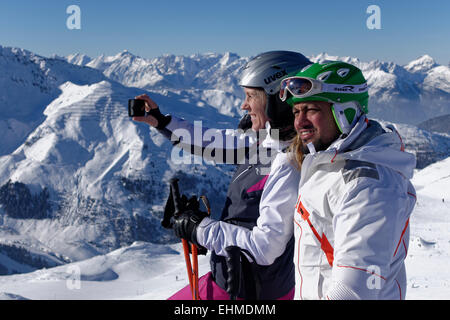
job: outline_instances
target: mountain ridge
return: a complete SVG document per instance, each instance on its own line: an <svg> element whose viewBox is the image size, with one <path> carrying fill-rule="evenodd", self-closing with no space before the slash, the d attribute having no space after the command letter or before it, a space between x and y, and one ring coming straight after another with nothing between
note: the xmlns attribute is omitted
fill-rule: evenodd
<svg viewBox="0 0 450 320"><path fill-rule="evenodd" d="M184 90L197 99L206 100L225 114L237 116L242 114L239 109L243 96L238 83L240 68L252 57L240 57L236 54L231 53L217 54L211 53L186 56L165 55L157 58L147 59L136 56L128 51L124 51L114 56L101 56L79 64L100 70L107 76L127 86L132 86L162 92L169 90L175 91ZM377 60L366 62L354 57L342 57L330 55L325 53L307 57L314 62L322 62L328 60L339 60L353 64L361 69L368 82L370 99L369 106L369 114L373 117L395 122L411 124L418 124L426 119L445 114L450 112L450 107L447 102L450 98L450 70L448 66L438 65L433 58L426 54L404 65L400 65L393 62L385 62ZM209 99L205 94L207 90L211 91ZM67 61L74 61L69 55ZM215 97L211 98L211 92L215 93Z"/></svg>

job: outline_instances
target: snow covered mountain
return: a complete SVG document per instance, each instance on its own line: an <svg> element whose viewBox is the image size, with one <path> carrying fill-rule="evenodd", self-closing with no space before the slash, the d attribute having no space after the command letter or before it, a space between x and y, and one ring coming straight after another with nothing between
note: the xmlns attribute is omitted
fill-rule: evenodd
<svg viewBox="0 0 450 320"><path fill-rule="evenodd" d="M0 132L3 138L0 147L0 155L9 154L22 144L27 136L44 120L43 112L48 104L58 97L62 91L58 87L69 80L73 83L79 85L87 85L97 83L107 79L102 73L90 68L82 68L67 63L61 60L46 59L28 51L16 48L9 48L0 46L0 68L1 72L0 81Z"/></svg>
<svg viewBox="0 0 450 320"><path fill-rule="evenodd" d="M102 56L92 59L80 54L72 55L65 59L70 62L100 70L108 77L125 85L158 91L162 93L173 91L185 95L189 99L203 100L215 107L223 114L232 115L241 114L239 107L242 100L242 90L238 87L239 69L249 58L242 58L233 53L184 56L167 55L152 59L145 59L134 55L127 50L114 56ZM450 113L450 70L448 66L438 65L430 56L425 55L403 66L390 62L373 61L365 62L353 57L339 57L323 53L309 57L313 62L322 62L326 60L339 60L354 64L362 70L368 82L370 98L369 106L370 116L388 121L399 123L416 124L430 118Z"/></svg>
<svg viewBox="0 0 450 320"><path fill-rule="evenodd" d="M179 177L181 190L188 194L206 194L210 200L215 216L219 215L233 166L182 165L171 162L172 145L156 131L143 124L131 121L127 115L126 100L146 91L159 103L163 112L172 112L191 121L200 120L208 127L234 128L241 114L242 90L238 85L239 68L250 58L243 58L231 53L221 54L212 53L187 57L168 55L153 59L143 59L125 51L113 57L100 57L93 59L79 54L64 58L44 58L23 49L0 47L0 134L3 138L0 147L0 274L23 273L106 255L110 252L143 240L150 244L137 246L146 252L148 246L174 241L173 237L160 228L161 213L168 193L168 180L175 175ZM422 103L422 97L434 90L449 110L448 67L438 66L426 59L403 67L390 63L375 62L363 63L354 58L342 58L364 67L369 82L373 84L373 96L381 101L389 101L390 109L395 109L393 101L398 98L409 102L411 92L414 101ZM426 131L409 124L396 124L408 150L417 154L419 169L450 156L450 136ZM378 118L384 121L397 122L386 109L380 109ZM95 279L91 274L114 275L110 271L86 274L87 279ZM331 58L325 54L310 59L317 60ZM380 84L377 79L388 82L389 86ZM377 114L374 106L370 112ZM427 105L422 108L437 108Z"/></svg>
<svg viewBox="0 0 450 320"><path fill-rule="evenodd" d="M424 130L412 125L402 124L397 124L381 120L377 120L384 125L390 124L395 126L403 140L406 151L415 154L417 162L416 167L418 169L423 169L431 164L444 159L450 156L450 135L442 133Z"/></svg>
<svg viewBox="0 0 450 320"><path fill-rule="evenodd" d="M316 62L328 60L340 60L353 64L361 69L369 85L369 116L398 123L417 124L433 117L450 113L450 67L437 65L433 59L427 55L420 57L404 66L391 62L383 62L379 61L363 62L356 58L331 56L323 53L310 59Z"/></svg>
<svg viewBox="0 0 450 320"><path fill-rule="evenodd" d="M133 122L128 118L126 100L146 91L124 86L107 78L95 69L76 66L61 60L44 58L23 50L3 48L0 62L6 72L0 74L3 101L0 119L11 127L1 127L0 135L13 135L14 123L19 122L28 128L23 136L15 136L9 146L12 152L5 148L0 160L0 253L11 258L0 259L0 272L5 273L22 272L56 263L85 259L132 243L137 240L161 243L174 239L160 227L162 207L168 194L168 179L179 176L181 190L188 194L208 195L215 214L219 214L232 168L226 166L178 165L171 161L171 143L146 125ZM236 119L220 114L215 108L205 104L200 107L185 101L183 96L172 93L168 96L150 93L157 98L162 107L190 120L203 120L204 125L220 125L226 128L236 126ZM32 259L45 260L40 264L22 263L26 254L30 254ZM20 100L19 110L26 110L26 116L20 117L12 103ZM25 247L29 252L21 252ZM25 101L19 99L23 94Z"/></svg>
<svg viewBox="0 0 450 320"><path fill-rule="evenodd" d="M427 120L419 124L418 125L419 128L429 131L431 131L443 133L450 135L450 114L445 115L432 118Z"/></svg>
<svg viewBox="0 0 450 320"><path fill-rule="evenodd" d="M238 85L239 73L240 69L249 58L242 58L232 53L218 54L214 53L185 56L166 55L152 59L145 59L134 55L126 50L114 56L101 56L94 59L78 54L66 57L68 62L100 70L109 78L125 85L155 91L165 95L169 91L179 94L191 101L201 101L215 107L223 114L231 116L237 116L242 114L239 108L243 95L242 90Z"/></svg>

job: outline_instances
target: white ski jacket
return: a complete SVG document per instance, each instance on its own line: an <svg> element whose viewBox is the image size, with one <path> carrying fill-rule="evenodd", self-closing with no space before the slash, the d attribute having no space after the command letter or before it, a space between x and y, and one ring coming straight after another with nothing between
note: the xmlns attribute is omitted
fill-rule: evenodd
<svg viewBox="0 0 450 320"><path fill-rule="evenodd" d="M287 244L293 235L292 210L296 202L300 172L293 169L292 164L286 152L282 152L283 147L287 147L288 143L281 141L277 143L279 149L271 165L270 172L264 186L259 207L260 214L256 222L257 224L252 230L225 222L204 218L197 229L197 240L203 246L219 255L226 256L225 248L229 246L239 246L244 253L250 254L249 260L254 261L259 265L271 265L285 250ZM267 147L271 147L272 142L269 135L262 143Z"/></svg>
<svg viewBox="0 0 450 320"><path fill-rule="evenodd" d="M251 253L249 257L250 261L254 260L258 265L271 265L284 251L288 242L292 237L294 229L292 223L292 209L295 205L300 173L293 169L286 153L279 152L272 164L270 173L263 190L259 207L260 215L257 220L257 224L252 230L242 227L220 221L216 221L208 218L204 218L197 229L197 239L201 245L210 250L214 251L219 255L226 256L225 248L229 246L238 246L246 253Z"/></svg>
<svg viewBox="0 0 450 320"><path fill-rule="evenodd" d="M364 115L345 139L339 139L326 150L306 155L302 165L299 192L294 215L295 240L296 288L295 299L404 299L406 291L406 276L404 263L407 253L409 238L409 218L416 201L415 190L410 182L415 164L415 156L404 151L404 147L398 132L392 127L382 128L376 121L368 121Z"/></svg>

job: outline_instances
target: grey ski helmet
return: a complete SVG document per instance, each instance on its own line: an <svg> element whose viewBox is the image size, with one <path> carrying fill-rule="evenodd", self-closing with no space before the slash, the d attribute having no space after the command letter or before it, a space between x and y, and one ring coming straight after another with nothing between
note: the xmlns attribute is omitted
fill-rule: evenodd
<svg viewBox="0 0 450 320"><path fill-rule="evenodd" d="M239 85L245 87L262 88L268 94L274 94L278 92L280 84L282 78L286 77L290 73L296 71L311 63L305 56L299 53L290 51L269 51L258 55L248 62L243 68Z"/></svg>
<svg viewBox="0 0 450 320"><path fill-rule="evenodd" d="M301 69L312 62L303 55L299 53L290 51L269 51L258 55L249 61L243 68L239 85L243 87L259 88L264 90L267 96L266 114L270 119L271 129L279 129L279 136L280 140L288 140L294 137L296 133L293 124L294 120L293 116L292 109L287 103L280 100L278 92L279 92L281 80L291 73Z"/></svg>

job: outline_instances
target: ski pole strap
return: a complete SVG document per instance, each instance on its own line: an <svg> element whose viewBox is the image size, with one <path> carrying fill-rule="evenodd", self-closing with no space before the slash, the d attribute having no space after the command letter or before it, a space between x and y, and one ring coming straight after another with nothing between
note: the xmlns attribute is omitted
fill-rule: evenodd
<svg viewBox="0 0 450 320"><path fill-rule="evenodd" d="M227 255L226 260L228 277L227 282L227 291L230 296L230 300L236 300L239 290L241 277L240 254L241 256L240 248L236 246L230 246L225 248Z"/></svg>

